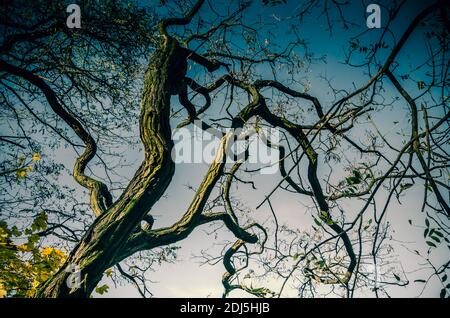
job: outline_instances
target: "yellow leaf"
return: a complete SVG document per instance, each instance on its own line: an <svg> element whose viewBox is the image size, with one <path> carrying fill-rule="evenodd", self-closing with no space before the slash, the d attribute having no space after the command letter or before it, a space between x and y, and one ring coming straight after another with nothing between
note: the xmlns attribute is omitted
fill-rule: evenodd
<svg viewBox="0 0 450 318"><path fill-rule="evenodd" d="M43 272L45 273L41 273L40 275L40 279L41 281L45 281L50 277L49 273Z"/></svg>
<svg viewBox="0 0 450 318"><path fill-rule="evenodd" d="M105 272L105 273L107 277L111 277L113 273L113 271L110 267L110 269L107 269Z"/></svg>
<svg viewBox="0 0 450 318"><path fill-rule="evenodd" d="M16 174L17 178L21 179L26 178L27 174L27 170L24 168L17 170Z"/></svg>
<svg viewBox="0 0 450 318"><path fill-rule="evenodd" d="M21 244L23 245L17 245L17 248L19 251L26 252L28 251L27 245L25 244Z"/></svg>
<svg viewBox="0 0 450 318"><path fill-rule="evenodd" d="M39 281L35 279L34 279L32 284L32 288L34 289L38 287L39 283Z"/></svg>
<svg viewBox="0 0 450 318"><path fill-rule="evenodd" d="M42 254L48 256L46 255L50 255L52 253L53 249L54 248L45 248L42 250Z"/></svg>
<svg viewBox="0 0 450 318"><path fill-rule="evenodd" d="M7 294L6 290L4 289L3 284L0 283L0 298L4 298Z"/></svg>
<svg viewBox="0 0 450 318"><path fill-rule="evenodd" d="M40 154L36 152L36 153L33 154L32 160L35 161L39 161L41 159Z"/></svg>
<svg viewBox="0 0 450 318"><path fill-rule="evenodd" d="M53 256L58 256L56 257L60 259L60 261L67 259L65 258L67 257L65 252L55 248L49 247L42 249L41 253L45 256L49 256L50 254L54 253Z"/></svg>
<svg viewBox="0 0 450 318"><path fill-rule="evenodd" d="M54 249L54 251L59 257L64 259L66 258L66 254L62 251L58 249Z"/></svg>

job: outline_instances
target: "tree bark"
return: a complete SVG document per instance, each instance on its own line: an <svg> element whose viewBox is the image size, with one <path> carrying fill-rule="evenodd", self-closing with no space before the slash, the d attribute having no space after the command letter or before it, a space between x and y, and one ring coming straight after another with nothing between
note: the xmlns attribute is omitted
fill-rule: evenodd
<svg viewBox="0 0 450 318"><path fill-rule="evenodd" d="M145 159L124 192L119 199L97 218L79 243L72 252L63 267L38 290L35 297L88 297L101 279L104 271L115 264L116 254L122 250L126 241L143 218L163 194L170 183L175 170L171 155L173 145L169 120L170 110L170 96L178 93L179 85L186 74L187 65L186 58L175 39L167 37L161 45L150 58L149 66L145 77L140 120L140 134L145 150ZM81 285L75 288L69 288L67 280L71 274L69 269L74 265L79 268L81 277Z"/></svg>

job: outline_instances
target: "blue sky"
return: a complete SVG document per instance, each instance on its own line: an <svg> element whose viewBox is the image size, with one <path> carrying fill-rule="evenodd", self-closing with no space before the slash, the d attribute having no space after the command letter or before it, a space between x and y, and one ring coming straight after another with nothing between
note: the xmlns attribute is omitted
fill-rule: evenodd
<svg viewBox="0 0 450 318"><path fill-rule="evenodd" d="M326 82L319 78L323 75L331 79L336 88L351 89L353 85L357 87L369 79L360 69L351 68L343 63L345 59L344 51L350 38L364 32L363 40L369 43L379 37L382 31L375 29L368 31L365 25L366 16L365 7L369 2L356 1L346 8L343 14L359 26L344 30L340 24L332 28L332 35L327 28L325 17L316 11L306 18L300 30L300 35L308 44L308 49L317 56L325 56L325 62L318 62L311 65L305 77L311 84L310 94L318 97L326 109L333 98ZM198 257L202 250L219 251L215 244L223 240L233 241L233 237L225 230L217 231L217 241L207 234L211 229L207 226L202 226L194 231L189 238L179 243L179 261L173 264L166 264L147 276L156 282L150 286L156 297L218 297L222 292L220 281L224 270L222 264L200 266ZM420 267L420 260L409 252L404 246L426 249L422 237L423 229L419 226L410 226L407 219L412 219L415 225L424 221L420 210L422 191L417 185L402 200L402 205L394 204L389 208L388 219L394 229L392 240L395 253L407 272ZM168 196L160 201L154 208L156 219L155 226L168 226L178 219L185 210L193 196L193 191L186 191L184 186L189 184L194 187L199 184L207 168L206 164L182 164L177 166L173 181L167 192ZM288 4L271 7L262 6L258 1L246 12L245 17L248 21L262 19L268 23L273 22L277 24L275 28L261 29L261 38L265 38L264 32L270 32L270 46L287 44L292 35L288 30L291 23L298 23L298 18L294 14L300 10L297 1L288 1ZM309 199L284 192L276 192L272 201L280 222L307 232L312 224L312 217L305 206L312 204ZM256 211L254 208L281 178L278 174L262 177L256 175L258 190L254 191L242 185L233 188L233 196L249 206L256 219L270 222L270 212L266 205ZM404 102L400 101L372 118L379 128L387 132L386 136L391 142L400 144L401 138L396 133L403 125L407 125L408 109ZM408 69L414 62L423 60L427 54L420 32L416 32L400 54L397 60L408 65L400 64L399 70ZM392 28L394 36L399 37L413 17L427 3L419 2L407 2ZM415 296L419 293L421 286L416 284L406 289L397 287L389 290L392 296ZM138 296L130 286L116 288L104 296ZM436 296L440 289L439 284L432 283L422 296ZM351 135L355 140L364 141L365 127L352 130ZM342 205L350 210L357 210L361 203L348 201ZM386 84L385 98L395 95L392 85ZM265 284L276 289L279 283L270 279ZM290 289L283 296L296 297L295 289ZM208 9L206 5L201 11L201 17L208 17ZM261 74L270 76L269 69L260 68ZM386 21L386 11L382 9L382 26ZM444 261L448 256L448 250L443 250L441 257ZM243 293L236 292L231 296L247 296ZM332 19L336 18L337 11L331 10ZM388 37L386 41L392 46L393 37ZM414 90L414 82L405 86ZM408 278L412 281L416 274L412 272ZM378 56L383 62L383 53ZM217 8L221 8L221 3L217 2ZM323 174L327 167L321 167ZM369 296L363 293L359 296Z"/></svg>
<svg viewBox="0 0 450 318"><path fill-rule="evenodd" d="M357 25L346 30L337 22L338 12L333 8L329 11L333 29L327 30L326 17L317 9L307 16L300 26L298 15L300 8L299 1L287 0L287 4L282 4L272 7L255 0L243 17L249 25L263 20L266 26L258 29L260 41L268 40L268 46L273 49L286 46L294 37L290 25L298 25L298 35L307 42L308 49L318 60L304 68L298 75L299 83L291 83L293 88L301 90L305 84L310 86L309 93L320 100L326 112L335 97L323 77L328 78L336 89L351 90L365 83L369 78L366 69L354 68L345 65L345 52L352 37L362 34L361 41L367 44L377 40L383 30L374 29L368 30L366 26L366 6L370 3L389 5L392 1L352 1L343 11L344 16ZM216 225L199 227L186 239L176 244L179 248L177 261L171 264L165 263L148 272L149 288L156 297L220 297L222 293L221 279L224 269L221 261L214 265L201 265L199 257L204 250L213 255L219 255L224 246L229 246L235 239L230 232ZM425 252L426 246L422 236L424 215L420 211L423 191L419 185L410 189L401 200L401 204L394 202L389 209L387 218L393 229L391 241L393 248L392 256L396 256L411 282L416 278L421 278L422 273L414 270L423 267L420 259L407 249L412 248ZM189 187L197 188L208 168L208 164L177 164L175 174L165 196L154 206L151 213L156 219L154 227L170 226L183 215L195 193ZM397 134L403 130L408 130L408 106L403 100L398 100L388 107L375 111L371 119L363 120L349 133L353 140L364 143L368 140L367 132L374 130L373 123L385 133L385 138L396 145L400 145L405 137ZM273 220L269 207L265 204L259 209L255 208L282 178L278 173L274 175L255 175L251 177L257 186L257 190L242 184L232 186L232 196L248 209L248 215L242 215L244 219L251 218L269 226ZM314 224L310 209L312 202L310 198L284 191L276 191L272 198L272 204L277 213L279 223L302 232L311 232ZM416 32L397 57L399 75L413 68L428 56L422 32ZM386 41L390 48L420 9L427 5L427 1L407 1L391 28L393 34L386 37ZM116 171L130 179L143 157L141 149L119 148L124 154L124 161L129 164ZM51 156L71 170L76 154L69 148L62 147L53 153L47 147L42 159ZM138 293L130 283L116 288L109 278L105 278L103 282L111 286L110 291L101 297L139 297ZM420 293L421 285L412 283L408 288L393 287L389 290L392 296L415 296ZM335 168L333 179L345 178L344 164L332 167L322 164L319 169L320 176L325 177L331 168ZM413 95L418 94L416 81L424 79L424 73L420 70L410 75L414 79L403 84ZM354 215L364 203L355 199L341 202L348 215ZM275 290L279 289L281 281L268 276L267 280L255 281L252 286L265 286ZM81 199L85 194L68 173L60 178L60 182L76 189ZM219 96L206 114L205 120L217 115L223 101L223 96ZM437 296L441 287L438 281L432 281L422 296ZM211 1L216 12L224 12L229 6L230 0ZM159 7L160 0L146 2L138 1L162 14L167 14L167 10ZM435 257L437 264L449 259L449 252L445 245ZM200 16L207 21L214 19L210 8L206 3L200 11ZM386 81L383 97L388 100L396 96L394 88ZM271 78L270 69L265 65L256 69L263 78ZM294 297L298 294L293 285L289 284L283 296ZM343 161L354 162L358 157L350 151L343 154ZM282 68L279 72L279 79L283 81L289 78ZM389 48L378 55L379 60L383 61L389 51ZM190 71L191 76L198 76L199 68L194 66ZM93 166L93 171L100 176L104 176L102 169ZM387 11L382 8L382 26L386 21ZM382 191L377 197L382 202L387 193ZM442 116L442 109L436 109L432 115ZM181 107L174 99L172 109L177 110ZM230 296L249 296L239 291ZM234 44L244 45L240 36ZM299 48L297 53L301 56L306 53ZM370 296L368 292L363 292L358 296ZM241 96L238 101L243 102L247 96ZM306 120L312 120L305 112ZM137 125L133 133L138 134ZM300 102L296 107L304 107ZM408 224L408 220L412 220L413 225ZM273 237L268 242L273 245Z"/></svg>

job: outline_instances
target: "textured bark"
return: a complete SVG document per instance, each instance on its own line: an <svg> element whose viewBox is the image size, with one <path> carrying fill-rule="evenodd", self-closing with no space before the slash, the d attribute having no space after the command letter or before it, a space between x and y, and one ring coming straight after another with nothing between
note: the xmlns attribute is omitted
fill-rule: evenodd
<svg viewBox="0 0 450 318"><path fill-rule="evenodd" d="M174 164L170 157L173 146L169 121L170 107L170 96L177 93L179 89L179 84L185 75L187 66L186 58L175 39L167 37L162 45L151 57L149 67L145 77L140 120L140 134L145 150L145 159L121 197L101 215L96 220L70 255L65 265L48 281L43 285L37 293L37 297L88 297L101 279L104 271L115 264L116 255L121 249L133 231L151 208L160 198L168 186L174 173ZM82 284L79 288L70 289L66 282L70 274L66 271L70 265L75 265L80 268Z"/></svg>

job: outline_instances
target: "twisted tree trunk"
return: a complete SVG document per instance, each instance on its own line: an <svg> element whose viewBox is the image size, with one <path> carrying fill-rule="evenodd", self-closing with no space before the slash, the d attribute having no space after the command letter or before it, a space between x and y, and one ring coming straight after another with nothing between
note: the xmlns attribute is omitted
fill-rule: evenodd
<svg viewBox="0 0 450 318"><path fill-rule="evenodd" d="M145 150L145 159L120 198L98 217L79 243L72 252L63 267L38 290L36 297L88 297L101 279L104 271L115 264L116 255L120 253L130 235L150 209L160 198L170 183L174 172L174 164L170 157L173 146L169 121L170 107L170 95L178 93L179 85L186 74L187 64L185 55L176 40L167 36L164 41L151 57L148 69L145 77L140 120L140 134ZM74 266L80 269L81 285L71 289L66 282L71 276L70 269Z"/></svg>

